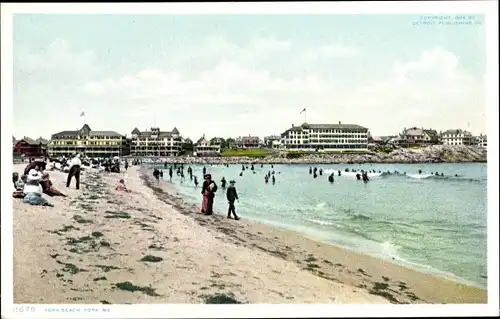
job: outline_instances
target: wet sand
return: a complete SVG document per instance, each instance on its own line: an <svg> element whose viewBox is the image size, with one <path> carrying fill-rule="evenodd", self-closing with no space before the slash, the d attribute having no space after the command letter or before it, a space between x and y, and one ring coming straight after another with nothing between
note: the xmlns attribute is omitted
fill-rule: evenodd
<svg viewBox="0 0 500 319"><path fill-rule="evenodd" d="M107 303L114 304L157 303L353 303L361 304L404 303L487 303L487 295L485 291L401 267L391 263L303 237L296 233L276 229L247 220L234 221L218 215L204 216L198 213L199 209L185 203L166 182L156 183L150 173L132 166L128 171L120 174L109 174L90 171L82 173L81 190L75 190L74 180L69 190L65 186L66 173L51 172L51 178L56 188L68 194L67 198L55 197L49 199L56 207L38 207L25 204L19 199L13 199L14 267L14 303ZM122 193L114 191L114 184L123 177L133 193ZM25 165L14 165L14 171L21 172Z"/></svg>

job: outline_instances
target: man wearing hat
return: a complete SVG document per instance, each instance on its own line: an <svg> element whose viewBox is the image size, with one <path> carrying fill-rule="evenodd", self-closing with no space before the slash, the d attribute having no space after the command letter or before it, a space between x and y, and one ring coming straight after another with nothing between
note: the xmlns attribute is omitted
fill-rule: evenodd
<svg viewBox="0 0 500 319"><path fill-rule="evenodd" d="M230 184L228 188L227 187L226 195L229 205L227 218L231 218L231 214L233 214L235 220L239 220L240 219L237 215L235 211L235 206L234 204L235 200L238 200L238 195L235 186L235 182L236 181L232 180L228 183Z"/></svg>
<svg viewBox="0 0 500 319"><path fill-rule="evenodd" d="M80 181L81 167L82 164L80 158L80 154L76 154L74 158L72 159L70 163L70 167L67 178L66 187L70 187L70 184L73 176L76 180L76 189L78 190L80 185Z"/></svg>

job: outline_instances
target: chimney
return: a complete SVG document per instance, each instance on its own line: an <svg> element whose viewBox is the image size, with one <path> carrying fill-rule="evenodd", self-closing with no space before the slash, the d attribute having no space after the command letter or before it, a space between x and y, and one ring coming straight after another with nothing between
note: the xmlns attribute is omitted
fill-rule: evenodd
<svg viewBox="0 0 500 319"><path fill-rule="evenodd" d="M340 120L338 124L341 125L341 121Z"/></svg>
<svg viewBox="0 0 500 319"><path fill-rule="evenodd" d="M294 124L292 124L292 129L294 126Z"/></svg>

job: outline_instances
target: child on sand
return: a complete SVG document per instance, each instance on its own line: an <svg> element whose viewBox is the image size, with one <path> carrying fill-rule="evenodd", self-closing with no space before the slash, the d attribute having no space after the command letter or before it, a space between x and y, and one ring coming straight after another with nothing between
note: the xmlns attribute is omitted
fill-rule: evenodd
<svg viewBox="0 0 500 319"><path fill-rule="evenodd" d="M127 188L125 184L124 179L120 179L115 188L115 190L119 191L130 192L131 192L131 190Z"/></svg>
<svg viewBox="0 0 500 319"><path fill-rule="evenodd" d="M228 183L230 183L229 187L227 188L226 195L228 202L229 205L227 218L231 218L231 214L233 214L235 220L239 220L240 219L237 215L235 211L235 207L234 202L235 200L239 200L237 192L235 186L235 182L236 181L232 180Z"/></svg>

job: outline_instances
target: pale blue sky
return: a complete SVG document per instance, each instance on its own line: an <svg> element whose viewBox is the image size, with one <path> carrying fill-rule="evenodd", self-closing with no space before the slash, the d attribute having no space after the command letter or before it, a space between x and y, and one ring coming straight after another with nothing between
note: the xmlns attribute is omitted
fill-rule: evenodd
<svg viewBox="0 0 500 319"><path fill-rule="evenodd" d="M293 123L300 124L305 118L298 113L306 107L308 123L353 123L368 127L374 135L398 134L403 127L422 126L440 130L469 127L474 134L486 133L484 78L486 64L483 16L475 16L478 25L415 25L422 15L117 15L18 15L14 15L14 136L48 137L53 133L81 126L80 112L85 111L87 123L95 130L114 130L127 135L136 126L143 129L156 125L165 131L177 127L182 135L197 139L204 133L208 136L234 137L249 134L262 136L281 133Z"/></svg>

